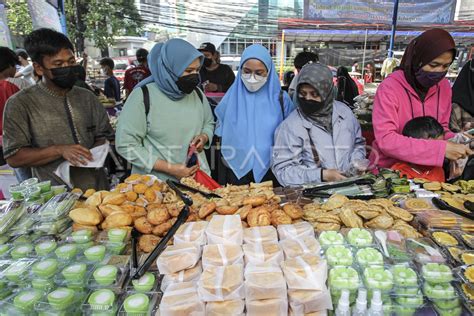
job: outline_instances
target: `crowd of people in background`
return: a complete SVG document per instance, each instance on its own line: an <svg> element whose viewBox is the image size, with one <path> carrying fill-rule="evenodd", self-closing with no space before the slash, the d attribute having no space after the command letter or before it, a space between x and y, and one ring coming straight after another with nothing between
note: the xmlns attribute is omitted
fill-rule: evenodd
<svg viewBox="0 0 474 316"><path fill-rule="evenodd" d="M118 153L131 164L133 173L152 174L163 180L193 176L199 169L209 174L211 169L205 154L218 136L218 163L221 167L220 181L227 184L242 184L272 180L275 185L291 186L328 181L336 181L368 171L377 173L377 168L393 168L410 177L420 176L441 181L446 179L443 165L464 163L468 169L472 164L471 136L466 132L474 127L474 65L471 60L464 66L452 88L444 78L456 55L455 43L450 34L442 29L428 30L411 42L405 52L400 68L387 77L379 86L374 100L373 119L375 138L372 151L368 152L359 122L353 113L354 99L360 92L347 67L338 67L336 77L329 67L320 63L317 53L301 52L294 59L294 69L280 78L269 52L263 45L255 44L247 47L241 57L237 74L227 65L221 63L219 53L213 43L204 43L198 48L181 39L173 39L155 45L150 52L140 48L136 53L137 65L125 71L123 89L114 74L114 60L106 57L99 61L101 72L105 79L103 93L119 113L116 132L112 129L107 112L86 80L87 65L79 65L71 42L65 35L49 29L38 29L25 37L24 50L13 51L0 46L0 110L3 114L3 122L0 126L3 153L2 162L14 168L19 180L33 176L59 184L63 182L54 172L63 161L71 162L71 181L75 187L105 189L109 186L104 168L83 168L92 158L91 149L109 140L113 142ZM364 70L366 84L375 81L375 66L369 62ZM215 108L211 106L206 96L213 93L226 93ZM191 165L188 160L191 148L197 152L197 161ZM359 62L353 62L351 73L360 72Z"/></svg>

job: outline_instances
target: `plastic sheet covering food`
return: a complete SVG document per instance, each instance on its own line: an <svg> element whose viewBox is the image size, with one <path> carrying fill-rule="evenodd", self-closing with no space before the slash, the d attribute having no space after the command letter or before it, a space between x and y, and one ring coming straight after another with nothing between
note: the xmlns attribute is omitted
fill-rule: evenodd
<svg viewBox="0 0 474 316"><path fill-rule="evenodd" d="M247 312L247 316L266 316L271 315L286 316L288 313L288 301L286 297L284 298L275 299L257 300L253 301L247 300L246 303Z"/></svg>
<svg viewBox="0 0 474 316"><path fill-rule="evenodd" d="M199 298L196 287L196 284L187 282L170 285L164 293L159 306L159 311L161 316L205 316L205 305Z"/></svg>
<svg viewBox="0 0 474 316"><path fill-rule="evenodd" d="M164 275L161 284L161 290L164 292L169 285L177 283L190 282L194 282L197 286L197 283L202 273L202 265L200 260L194 267L184 270L171 274Z"/></svg>
<svg viewBox="0 0 474 316"><path fill-rule="evenodd" d="M277 227L278 233L280 240L300 238L306 236L315 236L314 233L314 229L310 223L306 222L299 222L299 223L287 225L280 225Z"/></svg>
<svg viewBox="0 0 474 316"><path fill-rule="evenodd" d="M263 243L244 244L243 249L245 256L245 264L261 264L265 263L272 264L278 266L283 262L284 258L283 253L280 246L277 242L267 242Z"/></svg>
<svg viewBox="0 0 474 316"><path fill-rule="evenodd" d="M238 245L228 245L216 244L214 245L207 245L203 247L202 263L204 268L211 266L224 266L236 264L243 264L243 254L242 247Z"/></svg>
<svg viewBox="0 0 474 316"><path fill-rule="evenodd" d="M242 245L243 241L243 231L242 226L241 219L239 215L214 215L210 221L206 230L206 235L208 240L208 244L229 244Z"/></svg>
<svg viewBox="0 0 474 316"><path fill-rule="evenodd" d="M294 239L287 239L280 242L281 247L285 255L286 259L294 258L305 254L309 254L318 255L321 249L320 245L316 238L312 236L303 236L305 237Z"/></svg>
<svg viewBox="0 0 474 316"><path fill-rule="evenodd" d="M288 289L299 290L315 290L322 291L325 287L327 276L327 262L315 255L305 255L287 260L282 264L282 269L284 273L286 281L287 281Z"/></svg>
<svg viewBox="0 0 474 316"><path fill-rule="evenodd" d="M174 244L176 245L184 243L194 243L198 245L206 245L207 241L205 233L206 227L207 229L208 222L204 221L197 222L190 222L186 223L179 227L179 228L174 236Z"/></svg>
<svg viewBox="0 0 474 316"><path fill-rule="evenodd" d="M210 266L205 269L204 270L198 283L198 292L202 301L209 302L244 299L245 293L243 278L243 265L231 265L233 266L216 267Z"/></svg>
<svg viewBox="0 0 474 316"><path fill-rule="evenodd" d="M287 291L286 282L281 268L273 265L263 264L253 265L251 264L246 266L245 271L245 291L247 300L281 299L287 298Z"/></svg>
<svg viewBox="0 0 474 316"><path fill-rule="evenodd" d="M272 242L276 242L278 241L278 237L276 229L272 226L262 226L258 227L246 228L243 233L244 235L244 243L248 244L257 243Z"/></svg>
<svg viewBox="0 0 474 316"><path fill-rule="evenodd" d="M290 307L294 315L304 315L309 313L321 311L325 311L328 309L332 309L332 301L330 293L327 289L323 289L319 291L301 290L288 290L288 295Z"/></svg>
<svg viewBox="0 0 474 316"><path fill-rule="evenodd" d="M168 246L158 258L157 261L157 265L158 269L161 274L170 274L178 272L195 266L199 260L201 256L201 248L191 243L187 243L178 245Z"/></svg>
<svg viewBox="0 0 474 316"><path fill-rule="evenodd" d="M245 301L243 300L227 300L229 301L215 302L208 302L206 305L206 316L222 316L224 315L229 316L239 316L244 315Z"/></svg>

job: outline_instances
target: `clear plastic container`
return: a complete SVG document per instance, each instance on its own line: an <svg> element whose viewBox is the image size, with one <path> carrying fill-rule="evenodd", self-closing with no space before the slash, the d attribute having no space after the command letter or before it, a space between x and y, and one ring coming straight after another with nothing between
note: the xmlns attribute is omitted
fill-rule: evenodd
<svg viewBox="0 0 474 316"><path fill-rule="evenodd" d="M430 229L429 232L431 239L441 248L453 246L458 246L462 244L462 242L458 239L456 234L454 232L456 231L451 231L440 229Z"/></svg>
<svg viewBox="0 0 474 316"><path fill-rule="evenodd" d="M385 265L387 266L371 266L363 269L363 282L369 293L369 297L372 291L379 290L383 294L390 293L394 286L394 277L391 270L391 266Z"/></svg>
<svg viewBox="0 0 474 316"><path fill-rule="evenodd" d="M424 282L423 287L423 292L425 296L429 299L434 302L439 301L451 300L459 297L452 283L432 284L428 282Z"/></svg>
<svg viewBox="0 0 474 316"><path fill-rule="evenodd" d="M460 240L468 247L472 249L474 249L474 234L472 234L465 232L461 231L457 231L453 233L458 237L459 241Z"/></svg>
<svg viewBox="0 0 474 316"><path fill-rule="evenodd" d="M467 284L472 288L474 288L474 265L469 265L471 266L463 266L453 269L454 274L462 283Z"/></svg>
<svg viewBox="0 0 474 316"><path fill-rule="evenodd" d="M387 257L383 251L382 253L387 261L393 263L400 263L409 262L413 260L412 255L408 251L406 247L406 239L396 231L387 231L387 238L386 245L389 256ZM382 250L382 247L380 241L377 238L376 240L380 250Z"/></svg>
<svg viewBox="0 0 474 316"><path fill-rule="evenodd" d="M435 243L428 238L422 238L417 240L407 239L406 244L408 251L413 257L416 262L422 264L433 262L436 263L445 263L446 259ZM427 249L419 244L420 243L429 247L431 247L433 253L429 253Z"/></svg>
<svg viewBox="0 0 474 316"><path fill-rule="evenodd" d="M384 259L381 251L377 248L369 247L365 247L367 248L362 248L357 250L355 253L356 263L363 269L370 266L383 266L384 264Z"/></svg>
<svg viewBox="0 0 474 316"><path fill-rule="evenodd" d="M19 259L21 260L12 261L0 274L2 280L7 280L10 282L21 286L26 284L29 279L29 271L31 270L31 266L35 263L35 260L29 259Z"/></svg>
<svg viewBox="0 0 474 316"><path fill-rule="evenodd" d="M24 199L25 197L26 189L24 186L16 184L12 185L10 185L9 190L10 195L11 195L13 200L20 201Z"/></svg>
<svg viewBox="0 0 474 316"><path fill-rule="evenodd" d="M367 247L371 247L375 246L375 238L372 231L367 229L353 228L349 229L345 228L340 230L348 244L356 248Z"/></svg>
<svg viewBox="0 0 474 316"><path fill-rule="evenodd" d="M43 291L32 289L25 289L18 292L6 299L0 302L0 308L2 315L13 315L24 316L35 315L34 309L34 305L38 302L43 299L44 295Z"/></svg>
<svg viewBox="0 0 474 316"><path fill-rule="evenodd" d="M77 199L76 195L69 193L64 193L57 195L50 200L38 211L37 215L39 220L46 221L50 221L52 222L63 216L68 214L68 213L74 205Z"/></svg>
<svg viewBox="0 0 474 316"><path fill-rule="evenodd" d="M399 294L404 292L401 290L415 289L419 289L420 283L420 279L416 271L416 267L409 263L401 263L399 264L393 265L390 269L393 276L394 284L395 289L399 289Z"/></svg>
<svg viewBox="0 0 474 316"><path fill-rule="evenodd" d="M326 249L324 253L324 257L325 257L327 261L329 266L351 266L354 262L354 255L352 249L347 246L337 245L335 246L331 246Z"/></svg>
<svg viewBox="0 0 474 316"><path fill-rule="evenodd" d="M31 229L40 232L44 234L53 235L57 235L63 232L70 227L70 226L72 222L70 218L68 217L62 217L52 221L38 221Z"/></svg>
<svg viewBox="0 0 474 316"><path fill-rule="evenodd" d="M122 316L143 316L154 315L157 313L159 304L158 304L161 299L162 293L138 293L126 292L122 298L122 304L117 315ZM133 307L134 303L137 305L144 305L148 300L148 308L141 309Z"/></svg>
<svg viewBox="0 0 474 316"><path fill-rule="evenodd" d="M323 231L325 232L320 232L318 235L318 240L322 248L325 249L331 246L338 245L345 245L346 243L344 236L339 232L337 231Z"/></svg>
<svg viewBox="0 0 474 316"><path fill-rule="evenodd" d="M449 266L445 264L431 263L425 263L421 268L420 274L423 279L431 284L441 284L448 283L454 280L453 276L453 272Z"/></svg>
<svg viewBox="0 0 474 316"><path fill-rule="evenodd" d="M360 275L359 271L355 267L351 266L347 267L342 266L338 266L330 269L329 273L328 284L330 289L333 302L337 302L339 299L343 290L348 290L350 294L349 298L352 303L355 301L359 287L360 288L363 286Z"/></svg>
<svg viewBox="0 0 474 316"><path fill-rule="evenodd" d="M99 289L104 288L112 290L118 293L121 291L128 276L128 265L97 265L94 270L90 276L88 282L88 287L91 289Z"/></svg>
<svg viewBox="0 0 474 316"><path fill-rule="evenodd" d="M136 292L137 293L153 293L160 292L160 288L162 279L163 279L163 275L161 275L156 272L152 273L153 272L146 272L144 276L144 277L141 278L137 280L129 279L129 281L126 287L126 291L132 293ZM146 278L150 278L148 277L153 276L154 280L152 285L146 284Z"/></svg>
<svg viewBox="0 0 474 316"><path fill-rule="evenodd" d="M82 315L90 316L99 315L105 316L107 315L114 316L118 314L118 310L122 303L122 296L108 289L100 289L98 290L93 290L88 293L83 305L82 306Z"/></svg>
<svg viewBox="0 0 474 316"><path fill-rule="evenodd" d="M35 307L35 311L40 315L75 315L80 312L81 306L85 296L84 292L63 288L58 288L50 292L46 295L42 301L36 303Z"/></svg>

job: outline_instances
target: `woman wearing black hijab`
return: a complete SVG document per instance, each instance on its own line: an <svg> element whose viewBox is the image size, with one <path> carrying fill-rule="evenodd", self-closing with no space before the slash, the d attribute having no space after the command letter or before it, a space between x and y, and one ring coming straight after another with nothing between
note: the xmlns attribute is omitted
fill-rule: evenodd
<svg viewBox="0 0 474 316"><path fill-rule="evenodd" d="M452 89L453 94L452 97L452 109L450 121L450 128L455 132L462 132L474 128L474 60L471 60L464 65L455 82Z"/></svg>
<svg viewBox="0 0 474 316"><path fill-rule="evenodd" d="M346 67L340 66L337 71L337 96L336 100L344 103L348 105L352 108L354 104L354 98L359 95L357 86L353 79L350 76L348 71Z"/></svg>

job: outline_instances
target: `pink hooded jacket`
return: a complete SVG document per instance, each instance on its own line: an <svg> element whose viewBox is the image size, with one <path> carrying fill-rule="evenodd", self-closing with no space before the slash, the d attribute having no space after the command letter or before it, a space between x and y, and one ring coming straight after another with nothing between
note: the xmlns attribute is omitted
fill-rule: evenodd
<svg viewBox="0 0 474 316"><path fill-rule="evenodd" d="M420 116L433 116L442 125L445 131L444 139L454 138L454 133L448 129L451 111L451 98L452 92L449 82L445 79L435 86L430 88L423 102L405 78L403 71L399 70L393 73L381 83L375 96L372 120L374 128L375 139L370 157L371 164L383 168L389 168L395 163L402 161L425 166L443 166L446 148L446 140L427 140L410 138L402 135L402 131L407 121Z"/></svg>

